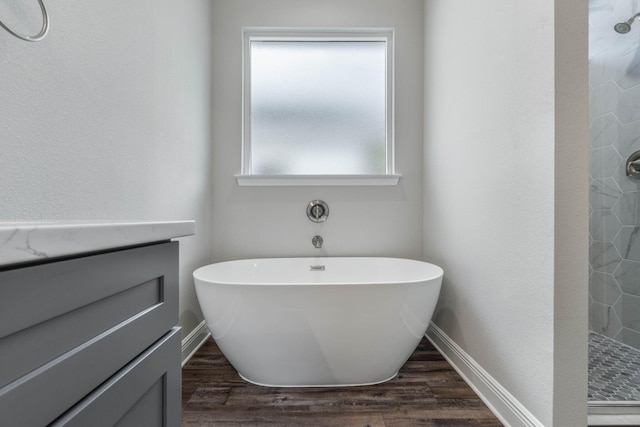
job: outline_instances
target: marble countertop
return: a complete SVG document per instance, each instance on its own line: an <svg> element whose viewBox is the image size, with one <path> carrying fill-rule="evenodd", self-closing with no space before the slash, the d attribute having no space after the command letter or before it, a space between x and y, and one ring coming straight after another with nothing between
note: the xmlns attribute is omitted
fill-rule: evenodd
<svg viewBox="0 0 640 427"><path fill-rule="evenodd" d="M31 222L0 222L0 266L4 266L82 253L154 242L195 235L195 221L73 221Z"/></svg>

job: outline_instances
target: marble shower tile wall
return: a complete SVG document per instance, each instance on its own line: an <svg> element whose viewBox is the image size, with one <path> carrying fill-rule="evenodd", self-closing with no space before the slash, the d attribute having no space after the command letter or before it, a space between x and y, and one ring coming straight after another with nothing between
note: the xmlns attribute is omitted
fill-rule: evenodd
<svg viewBox="0 0 640 427"><path fill-rule="evenodd" d="M621 35L612 30L615 23L624 21L640 11L640 0L589 0L590 146L590 239L590 328L594 331L640 349L640 180L625 175L625 162L629 155L640 149L640 22L635 22L629 34Z"/></svg>

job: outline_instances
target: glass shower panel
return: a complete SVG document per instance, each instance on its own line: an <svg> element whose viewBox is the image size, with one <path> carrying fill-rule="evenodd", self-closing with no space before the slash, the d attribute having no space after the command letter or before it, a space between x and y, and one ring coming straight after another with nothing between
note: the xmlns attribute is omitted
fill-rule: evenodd
<svg viewBox="0 0 640 427"><path fill-rule="evenodd" d="M386 43L382 41L251 41L251 165L253 174L386 174Z"/></svg>
<svg viewBox="0 0 640 427"><path fill-rule="evenodd" d="M613 30L615 23L624 21L633 15L632 1L628 1L628 8L620 8L620 1L590 0L590 40L589 53L591 94L590 99L590 142L591 146L590 173L591 204L590 231L591 236L590 261L592 272L590 279L590 326L593 331L640 349L640 179L625 176L625 160L634 152L640 150L640 24L633 26L628 34L618 34Z"/></svg>
<svg viewBox="0 0 640 427"><path fill-rule="evenodd" d="M640 24L631 19L630 32L621 34L614 27L618 23L623 23L640 11L640 3L634 0L589 0L589 72L590 94L590 232L589 325L590 331L589 354L589 393L590 409L602 403L640 403L640 180L626 175L626 159L640 148Z"/></svg>

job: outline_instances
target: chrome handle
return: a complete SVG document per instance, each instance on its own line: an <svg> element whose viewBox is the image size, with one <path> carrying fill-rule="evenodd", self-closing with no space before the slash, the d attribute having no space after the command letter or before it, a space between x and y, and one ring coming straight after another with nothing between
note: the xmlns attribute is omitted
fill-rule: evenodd
<svg viewBox="0 0 640 427"><path fill-rule="evenodd" d="M630 155L626 162L626 175L632 177L636 178L640 178L640 150L635 152Z"/></svg>
<svg viewBox="0 0 640 427"><path fill-rule="evenodd" d="M306 212L309 219L313 222L319 223L324 222L327 218L329 214L329 210L328 206L324 201L318 200L314 200L308 204Z"/></svg>

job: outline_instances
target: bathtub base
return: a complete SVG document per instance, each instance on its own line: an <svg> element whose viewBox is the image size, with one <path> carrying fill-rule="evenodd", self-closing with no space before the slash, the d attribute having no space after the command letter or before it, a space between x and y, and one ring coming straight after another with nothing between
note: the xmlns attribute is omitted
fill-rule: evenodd
<svg viewBox="0 0 640 427"><path fill-rule="evenodd" d="M398 375L399 371L398 371L390 377L384 380L366 383L346 384L266 384L254 381L246 377L239 372L238 371L238 375L244 380L252 384L264 387L271 387L294 388L329 388L346 387L367 386L384 383L388 381L392 380Z"/></svg>

